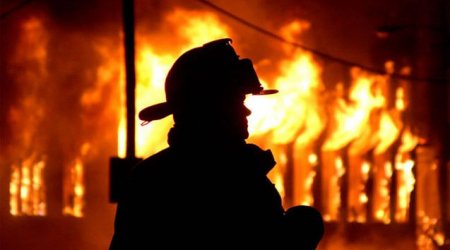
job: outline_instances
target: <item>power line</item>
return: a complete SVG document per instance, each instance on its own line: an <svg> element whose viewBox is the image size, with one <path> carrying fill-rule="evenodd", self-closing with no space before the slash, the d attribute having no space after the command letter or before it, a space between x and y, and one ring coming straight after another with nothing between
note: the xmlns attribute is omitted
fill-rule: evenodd
<svg viewBox="0 0 450 250"><path fill-rule="evenodd" d="M2 20L16 11L20 9L28 4L34 0L23 0L16 5L12 7L8 10L0 14L0 20Z"/></svg>
<svg viewBox="0 0 450 250"><path fill-rule="evenodd" d="M350 61L346 59L340 58L326 53L313 48L308 47L297 42L288 40L280 36L275 33L263 28L240 17L210 2L206 0L198 0L198 1L220 13L225 15L242 24L271 38L283 43L289 44L292 46L297 47L310 52L316 55L325 59L339 63L349 67L357 67L372 73L381 74L383 75L387 73L383 70L358 63ZM393 73L389 74L392 78L415 81L436 82L446 82L449 80L444 78L440 79L432 78L421 78L413 76L409 76Z"/></svg>

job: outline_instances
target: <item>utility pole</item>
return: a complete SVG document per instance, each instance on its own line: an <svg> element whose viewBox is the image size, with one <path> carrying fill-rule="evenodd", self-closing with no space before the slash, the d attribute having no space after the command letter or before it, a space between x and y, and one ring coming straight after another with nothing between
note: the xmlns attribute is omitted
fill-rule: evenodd
<svg viewBox="0 0 450 250"><path fill-rule="evenodd" d="M127 131L126 135L126 156L124 159L116 157L111 157L110 168L110 202L117 202L125 186L126 180L132 166L142 159L140 159L135 157L135 89L136 85L135 66L135 30L134 7L134 0L123 0L123 19L124 39L125 57L126 79L126 109L127 123L126 127Z"/></svg>
<svg viewBox="0 0 450 250"><path fill-rule="evenodd" d="M123 15L124 37L125 56L126 76L126 91L127 123L126 153L127 158L135 158L135 84L135 32L134 25L135 27L134 14L134 0L123 0Z"/></svg>

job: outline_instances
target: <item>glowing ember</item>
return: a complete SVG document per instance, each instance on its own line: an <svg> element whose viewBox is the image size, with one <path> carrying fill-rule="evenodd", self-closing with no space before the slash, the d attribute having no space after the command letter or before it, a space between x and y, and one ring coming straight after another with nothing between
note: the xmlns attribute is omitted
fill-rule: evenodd
<svg viewBox="0 0 450 250"><path fill-rule="evenodd" d="M406 160L401 158L396 160L396 166L395 168L398 172L398 180L400 184L397 195L398 195L398 203L395 215L396 221L400 222L404 222L408 220L409 213L410 195L414 188L415 179L412 170L415 163L411 160Z"/></svg>
<svg viewBox="0 0 450 250"><path fill-rule="evenodd" d="M417 213L416 214L417 243L420 249L438 249L444 244L449 244L446 241L444 231L444 218L442 218L442 208L439 204L440 191L439 184L439 177L437 152L431 147L420 145L415 150L415 155L416 163L414 167L415 172L419 181L415 184L416 188L415 193ZM414 179L405 178L405 181L412 186ZM406 195L405 198L409 198L408 190L405 190ZM404 174L409 177L413 177L414 176L407 175L408 171ZM399 217L403 214L399 213Z"/></svg>
<svg viewBox="0 0 450 250"><path fill-rule="evenodd" d="M322 183L322 193L323 207L322 211L324 220L327 221L336 221L340 218L341 198L341 177L345 174L346 170L343 163L342 158L333 151L322 151L322 174L324 179L329 180Z"/></svg>
<svg viewBox="0 0 450 250"><path fill-rule="evenodd" d="M19 209L19 204L20 198L19 200L20 180L20 171L19 167L15 166L12 166L12 171L9 189L10 197L10 213L13 215L19 215L20 210Z"/></svg>
<svg viewBox="0 0 450 250"><path fill-rule="evenodd" d="M397 178L398 188L396 196L397 196L397 205L395 209L395 220L398 222L405 222L409 220L410 195L414 188L415 178L413 172L414 163L409 153L417 144L418 138L412 135L409 129L407 127L402 135L401 140L401 144L395 157L395 169L397 172Z"/></svg>
<svg viewBox="0 0 450 250"><path fill-rule="evenodd" d="M404 99L405 96L404 89L400 87L396 89L396 100L395 105L398 110L405 110L406 106Z"/></svg>
<svg viewBox="0 0 450 250"><path fill-rule="evenodd" d="M384 155L379 156L375 159L375 163L376 171L375 169L374 191L373 204L374 220L387 224L391 222L390 201L390 186L392 174L392 165L390 162L386 162Z"/></svg>
<svg viewBox="0 0 450 250"><path fill-rule="evenodd" d="M293 158L294 166L292 175L293 185L293 193L292 204L299 205L314 205L314 198L312 190L316 174L317 157L318 156L311 152L312 150L303 147L297 147Z"/></svg>
<svg viewBox="0 0 450 250"><path fill-rule="evenodd" d="M419 227L418 228L417 246L418 246L420 250L432 250L437 249L438 246L443 246L446 242L445 236L441 229L441 225L439 225L439 221L435 218L431 218L424 213L423 211L419 211L417 217L419 221L418 222Z"/></svg>
<svg viewBox="0 0 450 250"><path fill-rule="evenodd" d="M352 222L357 222L361 223L366 222L367 218L366 204L368 201L368 197L365 190L369 172L371 167L367 161L363 161L361 157L351 157L349 160L349 178L351 183L349 183L348 200L348 206L349 208L347 221Z"/></svg>
<svg viewBox="0 0 450 250"><path fill-rule="evenodd" d="M303 205L307 205L311 206L314 205L314 199L313 195L312 188L316 174L316 173L315 169L318 163L318 158L316 154L312 153L308 155L308 163L310 164L311 168L306 179L306 181L304 181L304 189L305 191L303 193L305 197L301 200L300 200L299 204Z"/></svg>

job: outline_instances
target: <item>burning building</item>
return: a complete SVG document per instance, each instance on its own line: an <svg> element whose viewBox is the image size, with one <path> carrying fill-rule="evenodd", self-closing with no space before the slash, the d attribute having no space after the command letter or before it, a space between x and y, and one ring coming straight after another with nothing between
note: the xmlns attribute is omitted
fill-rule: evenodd
<svg viewBox="0 0 450 250"><path fill-rule="evenodd" d="M236 41L237 51L252 58L263 83L280 91L278 95L262 99L247 99L247 106L253 111L249 121L250 141L274 152L278 164L269 176L282 195L285 207L301 204L315 206L321 211L327 224L325 237L318 249L439 249L448 246L450 212L449 161L449 74L448 13L441 13L447 2L405 1L364 4L354 1L347 1L335 9L326 1L280 2L257 0L243 3L192 1L136 1L136 97L136 110L164 100L164 78L172 63L183 51L217 38L230 37ZM0 219L0 246L5 249L105 249L112 235L115 205L109 201L109 160L111 156L126 157L127 128L124 55L121 8L121 1L40 1L8 2L2 6L1 27L1 88ZM167 118L144 127L136 122L136 156L145 157L167 146L166 135L173 122ZM374 31L386 22L415 24L417 28L386 33L377 38ZM363 19L364 13L355 14L356 10L379 13L380 16ZM417 24L440 27L439 32ZM352 13L359 23L344 14Z"/></svg>

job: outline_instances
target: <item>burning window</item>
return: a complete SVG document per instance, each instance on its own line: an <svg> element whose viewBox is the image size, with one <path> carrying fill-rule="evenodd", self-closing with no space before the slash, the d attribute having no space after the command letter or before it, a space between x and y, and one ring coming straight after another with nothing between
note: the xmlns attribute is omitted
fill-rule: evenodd
<svg viewBox="0 0 450 250"><path fill-rule="evenodd" d="M34 17L21 25L22 33L18 46L20 49L17 50L12 62L16 66L14 70L26 69L22 72L18 73L18 83L22 84L21 93L23 95L9 111L9 122L15 125L13 133L17 135L14 139L14 143L18 152L11 167L10 192L10 213L13 215L35 215L42 216L46 214L46 203L44 173L46 166L46 154L34 146L42 139L36 126L32 126L43 120L46 113L44 106L38 95L48 76L48 72L46 68L47 53L46 46L47 41L46 32L41 21Z"/></svg>
<svg viewBox="0 0 450 250"><path fill-rule="evenodd" d="M25 21L21 26L18 48L13 58L11 72L16 78L20 91L18 100L9 109L9 119L12 129L12 139L14 147L13 151L18 153L13 155L10 178L9 193L10 214L16 216L24 215L33 216L46 216L47 212L47 198L46 172L48 171L49 157L46 147L49 136L49 126L45 123L54 111L49 103L45 98L51 78L48 68L48 34L44 22L36 16ZM82 209L84 204L84 180L82 156L86 155L90 144L82 144L79 155L59 169L64 169L63 178L63 209L62 214L83 217Z"/></svg>

